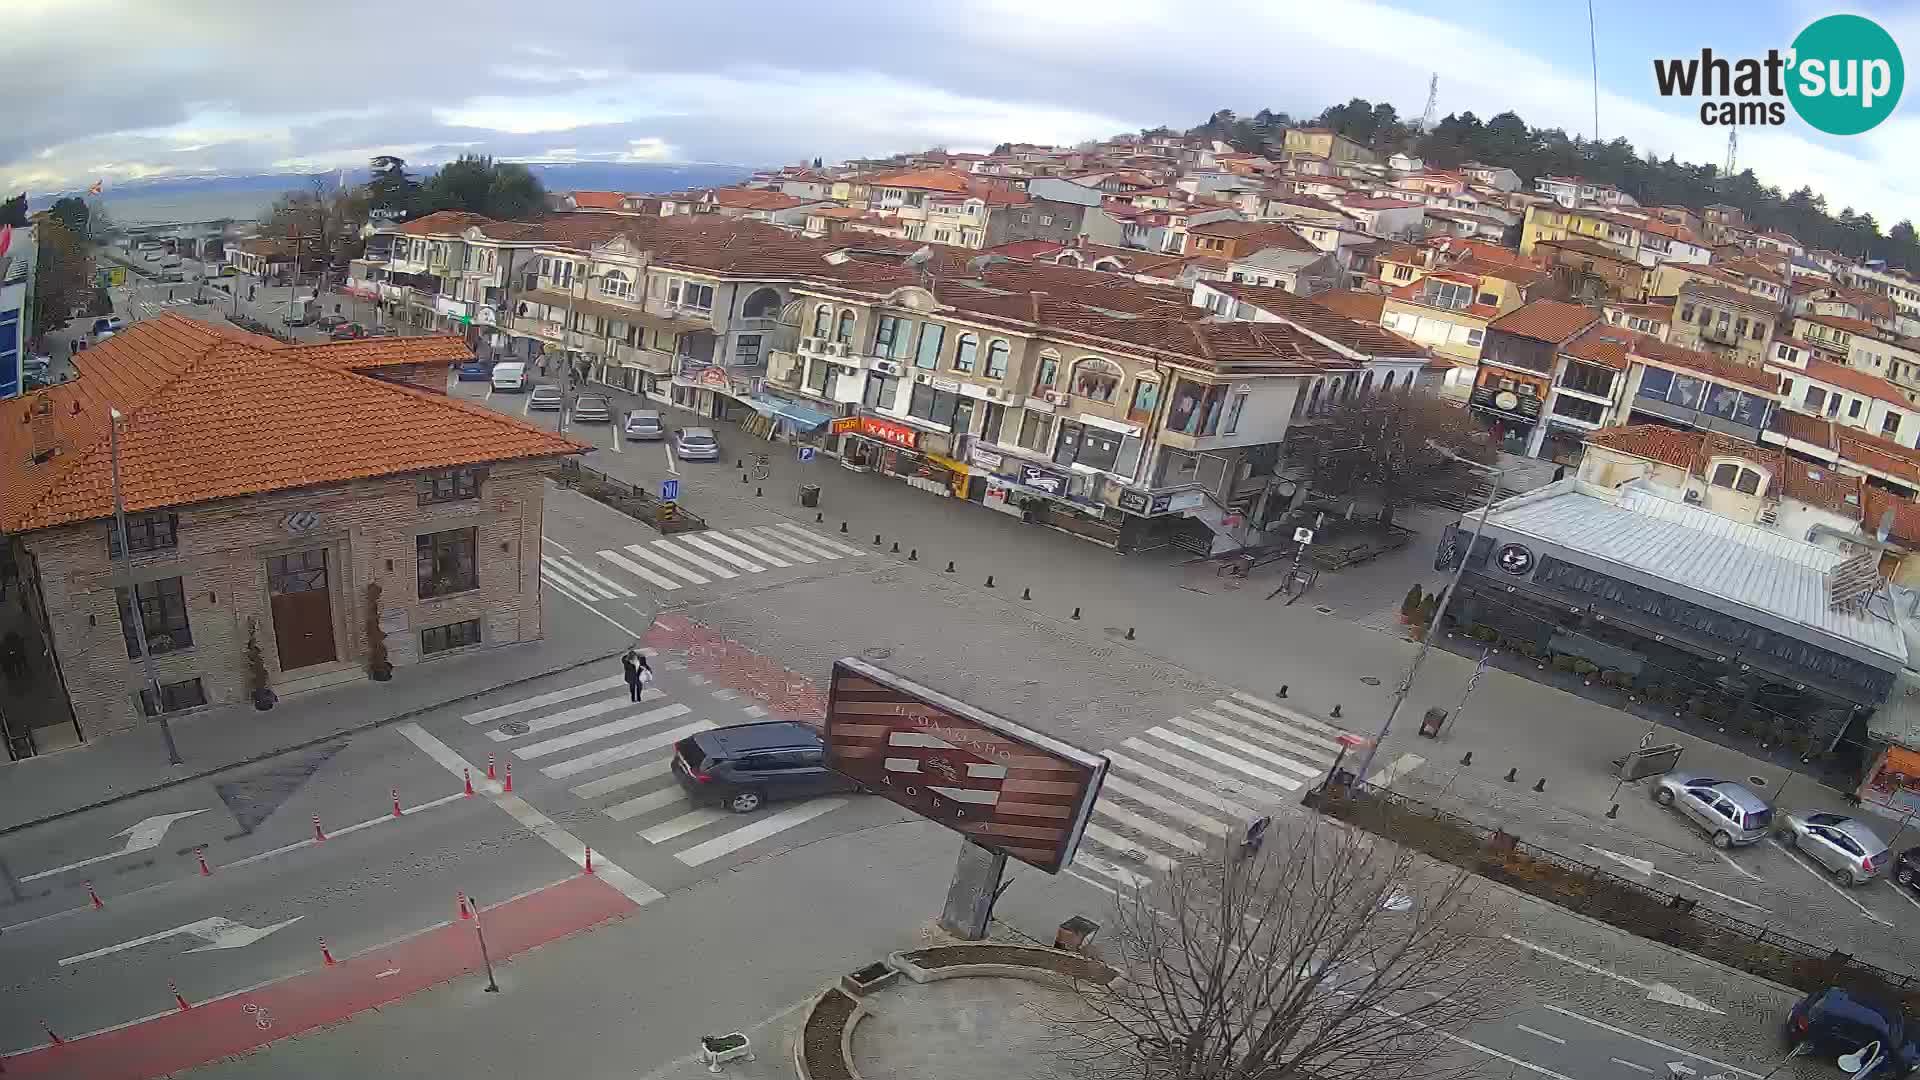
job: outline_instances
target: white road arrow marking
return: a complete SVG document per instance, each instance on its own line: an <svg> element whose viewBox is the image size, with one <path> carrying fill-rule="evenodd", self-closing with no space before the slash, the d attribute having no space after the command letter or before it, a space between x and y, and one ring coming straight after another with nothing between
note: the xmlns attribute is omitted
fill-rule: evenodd
<svg viewBox="0 0 1920 1080"><path fill-rule="evenodd" d="M21 882L31 881L102 862L128 854L156 847L174 822L206 812L205 809L149 817L113 836L126 838L125 844L118 850L22 877Z"/></svg>
<svg viewBox="0 0 1920 1080"><path fill-rule="evenodd" d="M1650 877L1654 872L1654 868L1650 860L1627 856L1602 848L1586 845L1588 850L1628 868L1644 876Z"/></svg>
<svg viewBox="0 0 1920 1080"><path fill-rule="evenodd" d="M1585 844L1588 850L1648 877L1657 876L1686 885L1698 891L1762 913L1771 913L1747 900L1715 890L1653 866L1651 860L1636 858Z"/></svg>
<svg viewBox="0 0 1920 1080"><path fill-rule="evenodd" d="M57 964L64 966L134 948L170 937L184 935L199 938L207 944L186 952L198 952L239 948L249 945L303 918L297 916L263 928L256 928L222 917L212 917L60 960Z"/></svg>
<svg viewBox="0 0 1920 1080"><path fill-rule="evenodd" d="M1558 951L1509 935L1501 935L1509 942L1530 950L1559 960L1581 969L1645 991L1647 1000L1724 1016L1722 1011L1703 1000L1664 983L1645 982L1590 964Z"/></svg>

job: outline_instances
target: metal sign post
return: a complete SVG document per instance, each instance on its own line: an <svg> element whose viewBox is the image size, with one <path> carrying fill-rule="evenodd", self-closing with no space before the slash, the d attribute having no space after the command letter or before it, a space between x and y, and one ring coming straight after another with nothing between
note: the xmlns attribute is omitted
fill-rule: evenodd
<svg viewBox="0 0 1920 1080"><path fill-rule="evenodd" d="M980 940L987 935L993 904L1003 887L1001 881L1008 858L1004 853L991 850L968 838L962 846L940 920L941 927L961 940Z"/></svg>

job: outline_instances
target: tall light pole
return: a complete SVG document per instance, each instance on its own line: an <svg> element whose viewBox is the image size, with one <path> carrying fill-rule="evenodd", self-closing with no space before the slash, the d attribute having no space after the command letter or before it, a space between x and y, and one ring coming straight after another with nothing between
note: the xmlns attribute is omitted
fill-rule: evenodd
<svg viewBox="0 0 1920 1080"><path fill-rule="evenodd" d="M131 573L131 551L129 545L121 480L119 444L119 431L123 415L118 409L110 408L110 451L112 494L116 530L122 563L122 582L128 598L129 611L142 661L147 691L152 695L155 710L170 764L178 765L184 763L172 734L165 710L144 623L144 615Z"/></svg>
<svg viewBox="0 0 1920 1080"><path fill-rule="evenodd" d="M1371 767L1378 750L1390 732L1392 722L1409 694L1419 669L1431 647L1434 635L1463 574L1467 562L1482 533L1493 504L1497 498L1505 470L1472 461L1430 440L1426 444L1429 450L1447 459L1492 476L1486 501L1480 511L1465 549L1460 552L1450 580L1442 593L1431 622L1426 628L1417 651L1396 689L1392 703L1375 737L1368 747L1355 775L1363 782Z"/></svg>

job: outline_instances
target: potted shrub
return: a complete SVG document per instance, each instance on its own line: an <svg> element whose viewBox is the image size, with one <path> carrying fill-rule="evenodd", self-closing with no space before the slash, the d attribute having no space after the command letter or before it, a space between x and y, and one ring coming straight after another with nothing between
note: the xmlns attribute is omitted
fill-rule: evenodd
<svg viewBox="0 0 1920 1080"><path fill-rule="evenodd" d="M379 608L382 591L380 584L376 581L368 583L365 628L368 643L367 666L370 677L375 681L389 681L392 676L392 668L385 642L385 634L380 624Z"/></svg>
<svg viewBox="0 0 1920 1080"><path fill-rule="evenodd" d="M1416 582L1407 593L1400 608L1400 622L1404 625L1409 624L1417 617L1423 602L1422 588Z"/></svg>
<svg viewBox="0 0 1920 1080"><path fill-rule="evenodd" d="M277 695L270 685L270 675L264 658L264 654L257 640L257 620L250 618L248 622L248 637L245 649L248 685L255 709L262 711L270 710L277 702Z"/></svg>

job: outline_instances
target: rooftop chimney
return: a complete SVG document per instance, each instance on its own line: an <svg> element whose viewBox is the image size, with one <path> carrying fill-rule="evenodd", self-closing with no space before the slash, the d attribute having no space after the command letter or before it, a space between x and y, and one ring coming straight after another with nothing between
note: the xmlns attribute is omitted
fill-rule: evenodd
<svg viewBox="0 0 1920 1080"><path fill-rule="evenodd" d="M51 402L44 394L35 399L30 407L28 421L31 431L33 463L41 463L51 457L57 446L57 434Z"/></svg>

